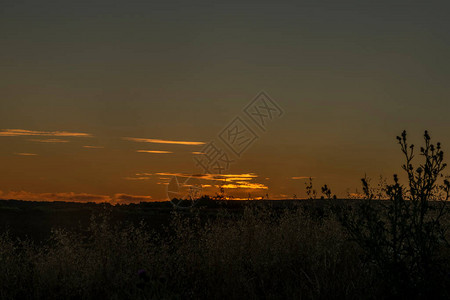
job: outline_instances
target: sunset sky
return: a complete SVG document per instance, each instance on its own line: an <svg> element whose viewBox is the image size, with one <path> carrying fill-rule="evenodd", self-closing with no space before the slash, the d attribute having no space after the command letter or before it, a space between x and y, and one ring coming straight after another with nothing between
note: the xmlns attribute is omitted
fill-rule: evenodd
<svg viewBox="0 0 450 300"><path fill-rule="evenodd" d="M305 197L305 178L313 177L317 189L326 182L340 198L360 187L360 178L366 174L374 179L400 172L401 156L395 137L405 128L415 143L419 142L424 130L428 128L433 138L442 142L447 154L450 149L450 88L450 6L447 2L421 1L223 1L219 3L190 1L5 1L0 6L0 197L31 200L100 201L123 203L167 199L167 184L174 174L186 179L193 174L205 184L205 193L216 193L215 183L222 182L227 194L239 197L268 195L273 198ZM205 148L212 141L235 160L220 175L206 174L193 158L205 156ZM235 120L253 133L251 144L235 153L222 140ZM254 101L262 111L261 102L277 106L262 129L244 110ZM256 98L263 90L271 99Z"/></svg>

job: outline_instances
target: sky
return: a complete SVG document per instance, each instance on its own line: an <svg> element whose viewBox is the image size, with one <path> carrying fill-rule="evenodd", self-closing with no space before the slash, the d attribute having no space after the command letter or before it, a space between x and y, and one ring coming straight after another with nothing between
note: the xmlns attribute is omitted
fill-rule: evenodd
<svg viewBox="0 0 450 300"><path fill-rule="evenodd" d="M443 1L284 1L15 1L3 0L0 10L0 198L125 203L167 199L173 183L193 178L201 181L204 193L215 194L222 185L226 195L238 198L267 196L272 199L305 197L305 179L312 177L317 191L325 182L339 198L356 191L364 174L374 178L400 173L401 154L395 139L405 128L414 143L420 143L424 130L429 130L433 138L442 142L445 152L450 144L449 127L450 31L449 4ZM198 163L198 159L210 158L212 145L233 160L222 170L205 169ZM247 129L247 136L232 135L243 129ZM242 149L232 149L230 138ZM264 126L257 125L264 118Z"/></svg>

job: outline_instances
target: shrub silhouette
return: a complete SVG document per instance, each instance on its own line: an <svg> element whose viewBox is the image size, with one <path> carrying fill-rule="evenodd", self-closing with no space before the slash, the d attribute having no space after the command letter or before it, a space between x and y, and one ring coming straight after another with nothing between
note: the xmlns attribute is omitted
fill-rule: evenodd
<svg viewBox="0 0 450 300"><path fill-rule="evenodd" d="M327 199L331 199L331 190L327 185L326 183L321 189L323 195L326 196Z"/></svg>
<svg viewBox="0 0 450 300"><path fill-rule="evenodd" d="M311 176L309 179L309 182L305 182L306 193L309 200L310 199L316 199L317 192L316 191L313 187L313 181Z"/></svg>
<svg viewBox="0 0 450 300"><path fill-rule="evenodd" d="M424 135L425 144L420 150L423 161L417 168L413 166L414 152L415 146L408 144L406 130L401 135L397 137L398 142L405 159L402 169L406 172L408 181L406 186L401 184L397 175L394 175L394 182L385 186L385 197L388 201L374 201L374 194L367 178L362 179L363 190L367 201L360 205L356 212L347 211L341 215L341 221L350 235L362 248L365 252L369 265L374 267L384 282L383 288L395 297L422 298L427 296L440 297L448 297L448 274L444 272L446 262L441 259L440 252L449 246L445 238L445 229L441 222L447 213L446 204L449 197L449 181L443 178L442 173L446 166L440 143L433 145L427 131Z"/></svg>

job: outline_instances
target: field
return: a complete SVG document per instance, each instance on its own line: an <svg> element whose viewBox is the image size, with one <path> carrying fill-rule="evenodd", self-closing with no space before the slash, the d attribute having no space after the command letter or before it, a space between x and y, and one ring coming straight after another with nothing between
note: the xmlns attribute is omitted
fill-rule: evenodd
<svg viewBox="0 0 450 300"><path fill-rule="evenodd" d="M192 210L174 210L168 202L116 206L88 203L29 202L8 200L0 201L0 224L2 233L0 239L0 298L5 299L197 299L223 298L244 299L367 299L382 298L447 298L449 294L449 251L447 245L434 248L425 267L431 269L418 278L412 272L418 262L407 259L402 262L410 272L404 279L397 282L391 273L399 267L381 263L355 237L348 223L349 217L360 213L360 203L368 200L326 199L322 200L250 201L216 201L203 199ZM383 210L381 201L375 201L376 210ZM388 262L389 253L382 253ZM373 246L381 251L384 246Z"/></svg>

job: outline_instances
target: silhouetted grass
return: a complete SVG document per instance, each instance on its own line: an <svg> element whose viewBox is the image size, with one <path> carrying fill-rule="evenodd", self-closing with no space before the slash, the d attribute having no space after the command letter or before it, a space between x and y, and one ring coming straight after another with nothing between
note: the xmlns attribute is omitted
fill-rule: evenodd
<svg viewBox="0 0 450 300"><path fill-rule="evenodd" d="M209 298L292 299L369 299L389 296L389 290L385 289L383 276L358 244L350 239L346 232L332 212L337 206L347 210L354 206L335 204L331 200L317 207L302 205L293 205L288 209L274 209L268 204L250 205L240 213L230 213L225 209L219 210L211 217L202 217L201 210L172 213L170 225L163 230L150 230L144 225L125 225L110 221L110 215L107 208L103 215L92 219L88 230L83 232L70 232L63 230L53 230L51 238L45 242L35 243L28 240L16 240L4 233L0 238L0 298L5 299L203 299ZM439 254L443 261L448 261L450 254L447 248L441 248Z"/></svg>
<svg viewBox="0 0 450 300"><path fill-rule="evenodd" d="M269 208L248 208L241 216L232 215L224 211L216 218L205 221L194 215L174 214L171 224L162 235L138 226L113 226L105 215L102 219L93 219L87 234L82 235L54 229L51 239L45 243L37 245L27 241L14 240L4 233L0 238L0 296L4 299L24 298L43 299L90 299L107 298L111 299L190 298L324 298L339 296L358 298L364 288L369 287L367 274L363 274L355 245L346 241L339 225L334 219L315 220L304 213L302 209L291 209L275 215Z"/></svg>

